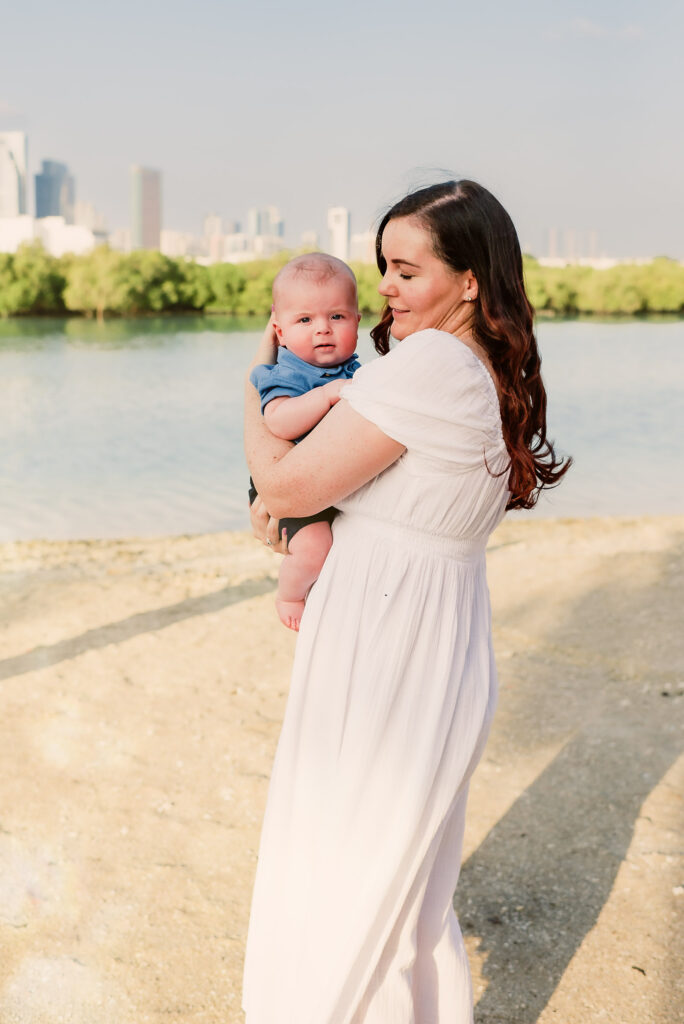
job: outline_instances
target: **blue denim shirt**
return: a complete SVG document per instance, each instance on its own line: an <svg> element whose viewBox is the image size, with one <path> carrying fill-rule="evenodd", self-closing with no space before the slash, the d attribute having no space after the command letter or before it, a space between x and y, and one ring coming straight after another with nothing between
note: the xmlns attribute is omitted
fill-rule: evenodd
<svg viewBox="0 0 684 1024"><path fill-rule="evenodd" d="M285 348L279 346L276 364L260 364L253 369L250 375L250 380L260 393L262 414L266 405L275 398L280 396L295 397L337 379L350 379L360 366L356 353L345 362L336 366L320 367L309 364Z"/></svg>

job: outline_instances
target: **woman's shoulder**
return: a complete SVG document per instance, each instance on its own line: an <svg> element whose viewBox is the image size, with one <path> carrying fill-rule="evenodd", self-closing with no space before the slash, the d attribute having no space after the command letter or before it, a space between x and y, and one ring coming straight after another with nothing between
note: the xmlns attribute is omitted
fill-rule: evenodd
<svg viewBox="0 0 684 1024"><path fill-rule="evenodd" d="M353 383L355 390L372 390L385 401L400 400L410 404L420 401L426 393L447 404L460 401L460 396L468 393L487 392L487 371L466 343L447 332L430 328L413 333L395 344L390 352L366 363L354 374Z"/></svg>
<svg viewBox="0 0 684 1024"><path fill-rule="evenodd" d="M459 338L445 331L432 328L428 328L409 335L404 339L395 343L389 353L372 361L376 374L390 376L406 374L414 380L424 377L439 376L446 370L469 376L479 376L478 359L469 347Z"/></svg>
<svg viewBox="0 0 684 1024"><path fill-rule="evenodd" d="M364 364L341 394L357 412L376 423L385 433L411 448L441 455L452 462L454 454L472 448L481 456L483 446L488 449L500 441L500 417L494 384L483 364L465 343L447 332L427 328L408 336L387 354ZM441 439L437 444L435 431Z"/></svg>
<svg viewBox="0 0 684 1024"><path fill-rule="evenodd" d="M413 354L420 349L430 349L444 358L453 362L460 361L466 364L471 364L474 354L467 344L458 337L448 332L434 328L427 328L409 335L401 341L396 343L388 355L398 359L405 358Z"/></svg>
<svg viewBox="0 0 684 1024"><path fill-rule="evenodd" d="M367 384L381 389L387 395L404 394L409 404L423 401L423 396L429 393L432 412L449 416L448 409L467 409L474 420L500 422L499 400L494 382L489 371L465 341L445 331L429 328L414 333L397 343L390 352L367 365L372 368L366 379Z"/></svg>

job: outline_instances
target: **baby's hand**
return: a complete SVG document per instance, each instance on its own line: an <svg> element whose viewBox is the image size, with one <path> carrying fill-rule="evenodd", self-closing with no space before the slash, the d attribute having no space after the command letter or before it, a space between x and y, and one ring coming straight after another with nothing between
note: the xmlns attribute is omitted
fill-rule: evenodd
<svg viewBox="0 0 684 1024"><path fill-rule="evenodd" d="M337 380L331 381L323 386L326 396L330 403L331 407L339 401L343 389L350 381L346 379Z"/></svg>

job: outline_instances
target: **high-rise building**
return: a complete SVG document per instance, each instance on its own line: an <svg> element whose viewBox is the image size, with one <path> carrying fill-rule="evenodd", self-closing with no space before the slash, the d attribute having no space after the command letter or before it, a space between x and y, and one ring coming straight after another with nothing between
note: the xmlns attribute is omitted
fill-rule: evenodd
<svg viewBox="0 0 684 1024"><path fill-rule="evenodd" d="M52 216L62 216L67 224L74 223L75 185L73 176L69 174L68 168L65 164L45 159L42 163L42 171L35 175L35 214L37 218Z"/></svg>
<svg viewBox="0 0 684 1024"><path fill-rule="evenodd" d="M159 249L161 232L161 171L133 165L131 169L131 245L133 249Z"/></svg>
<svg viewBox="0 0 684 1024"><path fill-rule="evenodd" d="M224 233L222 217L220 215L212 213L205 216L203 223L203 238L210 238Z"/></svg>
<svg viewBox="0 0 684 1024"><path fill-rule="evenodd" d="M83 226L100 235L107 233L106 217L97 210L92 202L85 200L78 200L74 202L74 223L79 226Z"/></svg>
<svg viewBox="0 0 684 1024"><path fill-rule="evenodd" d="M165 255L174 258L192 256L196 256L201 254L201 241L190 233L167 229L163 229L160 234L160 251Z"/></svg>
<svg viewBox="0 0 684 1024"><path fill-rule="evenodd" d="M267 229L262 233L279 238L284 238L284 222L277 207L271 206L266 209L265 213L267 217Z"/></svg>
<svg viewBox="0 0 684 1024"><path fill-rule="evenodd" d="M363 232L351 235L349 254L351 262L358 262L368 264L372 264L376 262L376 257L375 246L376 236L374 232L370 231Z"/></svg>
<svg viewBox="0 0 684 1024"><path fill-rule="evenodd" d="M27 135L21 131L0 132L0 217L15 217L27 214Z"/></svg>
<svg viewBox="0 0 684 1024"><path fill-rule="evenodd" d="M319 247L319 242L318 233L314 230L307 230L300 235L300 247L305 250L312 251L318 251Z"/></svg>
<svg viewBox="0 0 684 1024"><path fill-rule="evenodd" d="M116 228L109 234L109 244L112 249L127 253L131 251L131 232L130 228Z"/></svg>
<svg viewBox="0 0 684 1024"><path fill-rule="evenodd" d="M264 208L250 208L247 213L247 235L252 238L260 236L267 236L280 238L284 237L284 223L277 207L271 206Z"/></svg>
<svg viewBox="0 0 684 1024"><path fill-rule="evenodd" d="M246 232L247 236L253 238L260 234L260 211L256 208L250 208L247 212L247 217Z"/></svg>
<svg viewBox="0 0 684 1024"><path fill-rule="evenodd" d="M328 250L330 254L346 262L349 258L350 230L351 219L349 211L342 207L328 208L327 222L329 233L329 246Z"/></svg>

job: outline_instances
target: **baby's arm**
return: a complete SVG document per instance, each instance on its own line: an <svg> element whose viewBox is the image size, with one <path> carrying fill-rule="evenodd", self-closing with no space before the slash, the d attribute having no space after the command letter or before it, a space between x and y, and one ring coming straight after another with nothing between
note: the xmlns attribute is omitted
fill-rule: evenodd
<svg viewBox="0 0 684 1024"><path fill-rule="evenodd" d="M296 397L279 396L271 400L264 409L264 418L269 429L275 436L287 440L293 440L302 436L313 428L339 399L341 390L349 379L333 380Z"/></svg>

